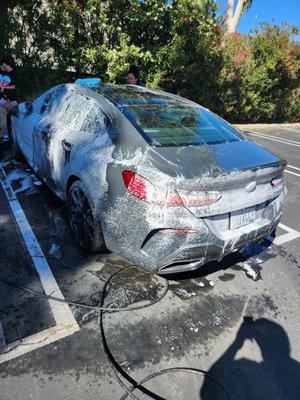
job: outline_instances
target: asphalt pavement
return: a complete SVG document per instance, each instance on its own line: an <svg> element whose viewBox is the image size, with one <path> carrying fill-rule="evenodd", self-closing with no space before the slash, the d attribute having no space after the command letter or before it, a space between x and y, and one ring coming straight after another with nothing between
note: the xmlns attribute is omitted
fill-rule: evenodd
<svg viewBox="0 0 300 400"><path fill-rule="evenodd" d="M88 255L76 246L67 222L66 207L43 185L39 185L38 177L25 165L12 159L8 142L0 143L0 165L5 175L1 177L11 185L14 194L0 187L0 277L14 285L0 284L0 398L10 400L125 399L125 390L119 380L128 387L154 373L166 368L171 369L138 386L130 398L146 399L219 400L228 398L232 400L295 400L300 398L300 297L299 293L300 259L300 215L299 211L300 191L300 126L243 126L251 139L288 161L285 175L288 192L280 227L273 245L268 241L248 249L247 253L230 255L221 262L213 262L196 272L173 276L166 279L141 271L114 253ZM117 308L132 305L145 306L140 310L100 314L99 310L78 305L56 304L52 301L18 289L19 284L42 293L97 307L103 295L105 306ZM117 272L103 294L105 283L114 272ZM186 366L189 370L172 369Z"/></svg>

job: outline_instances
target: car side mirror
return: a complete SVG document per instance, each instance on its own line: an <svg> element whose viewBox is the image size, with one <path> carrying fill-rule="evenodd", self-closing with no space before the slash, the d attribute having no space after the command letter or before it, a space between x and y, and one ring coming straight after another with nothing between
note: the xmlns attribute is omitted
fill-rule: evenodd
<svg viewBox="0 0 300 400"><path fill-rule="evenodd" d="M32 112L33 108L33 106L31 102L25 102L27 103L22 103L19 105L19 109L20 113L24 115L28 115Z"/></svg>

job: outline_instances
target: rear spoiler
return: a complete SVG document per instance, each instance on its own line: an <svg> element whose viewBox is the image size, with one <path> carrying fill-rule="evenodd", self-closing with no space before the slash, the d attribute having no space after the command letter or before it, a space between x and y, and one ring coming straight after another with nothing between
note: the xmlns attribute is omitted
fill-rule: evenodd
<svg viewBox="0 0 300 400"><path fill-rule="evenodd" d="M278 161L276 162L265 164L260 165L253 167L242 168L238 170L244 171L242 170L247 170L256 171L265 168L279 167L282 166L282 168L286 167L288 163L287 162L286 160L282 159L278 159Z"/></svg>

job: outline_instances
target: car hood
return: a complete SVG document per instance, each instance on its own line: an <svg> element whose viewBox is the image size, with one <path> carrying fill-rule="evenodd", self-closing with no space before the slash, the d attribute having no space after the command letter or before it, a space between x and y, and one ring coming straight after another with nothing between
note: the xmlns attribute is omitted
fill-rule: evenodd
<svg viewBox="0 0 300 400"><path fill-rule="evenodd" d="M187 179L214 176L235 171L250 169L254 169L278 164L284 164L284 161L272 153L251 141L245 140L220 144L193 146L177 147L153 147L147 152L142 164L154 167L164 174L174 177L183 177Z"/></svg>

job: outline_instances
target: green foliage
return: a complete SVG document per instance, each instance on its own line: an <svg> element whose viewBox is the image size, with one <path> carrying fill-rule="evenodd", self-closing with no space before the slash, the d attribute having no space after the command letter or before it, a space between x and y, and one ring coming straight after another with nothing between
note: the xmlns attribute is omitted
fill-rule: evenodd
<svg viewBox="0 0 300 400"><path fill-rule="evenodd" d="M217 9L215 3L210 0L178 0L174 5L172 17L173 23L173 40L169 50L166 66L164 73L165 78L163 86L166 90L178 93L195 101L199 102L205 106L215 109L218 96L218 75L220 70L222 57L219 47L221 39L220 31L217 23L216 14Z"/></svg>
<svg viewBox="0 0 300 400"><path fill-rule="evenodd" d="M264 23L262 30L253 32L250 36L244 36L236 35L227 37L223 51L224 57L223 67L221 73L223 90L222 103L224 107L223 113L225 117L238 121L274 121L295 120L300 114L300 107L297 111L297 95L295 90L299 87L300 71L300 55L299 48L289 39L294 32L290 26L282 29L277 26L272 26ZM293 111L289 110L291 99L293 103Z"/></svg>
<svg viewBox="0 0 300 400"><path fill-rule="evenodd" d="M296 33L295 28L287 26L281 28L265 24L259 30L243 36L238 34L226 35L218 15L216 2L212 0L100 0L2 0L0 7L0 47L15 56L20 66L23 95L28 98L57 83L71 81L84 73L100 75L103 80L121 83L125 81L128 68L132 63L140 67L142 80L150 87L159 88L185 96L213 110L227 119L234 122L259 121L295 121L300 119L300 48L290 38Z"/></svg>

